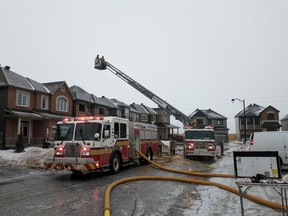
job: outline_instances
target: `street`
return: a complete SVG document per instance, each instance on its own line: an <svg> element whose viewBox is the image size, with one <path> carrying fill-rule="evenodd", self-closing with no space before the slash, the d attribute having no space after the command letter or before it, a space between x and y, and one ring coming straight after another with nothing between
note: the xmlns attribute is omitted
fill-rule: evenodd
<svg viewBox="0 0 288 216"><path fill-rule="evenodd" d="M82 179L73 179L69 171L56 172L49 170L25 168L21 167L5 165L0 165L0 192L1 216L34 215L79 215L83 216L93 215L102 216L104 208L104 194L105 190L110 183L123 178L134 176L171 176L207 180L235 186L234 179L210 178L205 178L173 173L153 168L150 165L140 166L136 164L123 168L119 174L113 175L99 172L86 174ZM148 181L138 181L126 183L118 186L112 190L110 202L111 208L111 215L147 215L223 215L241 215L239 196L215 187L177 182L161 181ZM196 171L210 168L206 165L198 162L192 162L182 157L180 152L178 155L155 158L155 161L163 166L175 169ZM233 161L231 164L231 153L227 152L225 157L218 159L210 165L214 168L209 171L211 173L233 173ZM262 215L267 212L271 215L283 215L281 213L269 208L258 205L248 200L245 200L246 215ZM271 200L275 199L268 192L265 196Z"/></svg>

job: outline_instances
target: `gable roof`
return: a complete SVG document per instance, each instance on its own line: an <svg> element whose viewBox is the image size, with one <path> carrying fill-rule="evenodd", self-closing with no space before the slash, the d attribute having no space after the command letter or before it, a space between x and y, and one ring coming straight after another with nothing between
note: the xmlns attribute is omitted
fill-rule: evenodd
<svg viewBox="0 0 288 216"><path fill-rule="evenodd" d="M141 105L150 113L148 114L157 115L157 112L153 109L147 106L142 103Z"/></svg>
<svg viewBox="0 0 288 216"><path fill-rule="evenodd" d="M69 88L74 100L79 100L91 103L92 101L93 103L93 100L91 94L90 94L86 91L80 87L75 85Z"/></svg>
<svg viewBox="0 0 288 216"><path fill-rule="evenodd" d="M104 96L100 97L96 97L95 95L92 95L94 103L100 105L105 106L109 108L117 108L117 107L114 103L109 100L111 99L109 99Z"/></svg>
<svg viewBox="0 0 288 216"><path fill-rule="evenodd" d="M262 112L263 112L270 108L274 109L275 111L279 112L281 112L272 106L270 105L266 107Z"/></svg>
<svg viewBox="0 0 288 216"><path fill-rule="evenodd" d="M261 113L265 108L261 106L254 103L255 104L251 104L245 108L245 116L249 116L251 117L255 116L259 116ZM234 117L243 117L244 115L244 111L243 109Z"/></svg>
<svg viewBox="0 0 288 216"><path fill-rule="evenodd" d="M208 119L227 119L226 117L214 111L209 108L208 110L201 110L197 109L189 115L189 118L193 118L196 115L202 114L203 115Z"/></svg>
<svg viewBox="0 0 288 216"><path fill-rule="evenodd" d="M161 108L153 108L154 111L158 114L169 114L165 109Z"/></svg>
<svg viewBox="0 0 288 216"><path fill-rule="evenodd" d="M137 104L133 103L129 105L131 106L131 107L135 109L141 114L149 114L149 113L141 104Z"/></svg>
<svg viewBox="0 0 288 216"><path fill-rule="evenodd" d="M44 85L29 78L27 78L16 73L10 70L10 68L6 66L5 68L1 67L0 68L0 86L13 86L15 87L33 91L38 91L42 92L49 93L49 90L45 88L45 86Z"/></svg>
<svg viewBox="0 0 288 216"><path fill-rule="evenodd" d="M282 118L281 121L283 121L288 120L288 114Z"/></svg>
<svg viewBox="0 0 288 216"><path fill-rule="evenodd" d="M109 100L117 106L120 107L125 107L129 108L131 107L127 104L123 102L116 99L111 99Z"/></svg>
<svg viewBox="0 0 288 216"><path fill-rule="evenodd" d="M61 86L66 85L68 88L68 86L65 81L57 81L59 82L55 82L43 83L43 84L51 93L55 93Z"/></svg>

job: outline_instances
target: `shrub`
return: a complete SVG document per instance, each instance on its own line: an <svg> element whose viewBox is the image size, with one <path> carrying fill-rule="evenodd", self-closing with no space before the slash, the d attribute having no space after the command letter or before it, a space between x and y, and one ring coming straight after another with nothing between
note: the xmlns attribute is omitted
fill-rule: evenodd
<svg viewBox="0 0 288 216"><path fill-rule="evenodd" d="M17 142L16 140L14 151L18 153L23 152L25 147L24 146L24 142L25 144L24 138L22 134L19 134L18 137Z"/></svg>

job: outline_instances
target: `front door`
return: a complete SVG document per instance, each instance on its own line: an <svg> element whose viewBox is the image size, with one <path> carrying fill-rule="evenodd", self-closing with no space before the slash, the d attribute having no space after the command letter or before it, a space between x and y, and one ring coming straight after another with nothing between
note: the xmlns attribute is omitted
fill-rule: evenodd
<svg viewBox="0 0 288 216"><path fill-rule="evenodd" d="M29 143L29 122L27 121L21 121L20 134L22 134L24 139L25 144Z"/></svg>

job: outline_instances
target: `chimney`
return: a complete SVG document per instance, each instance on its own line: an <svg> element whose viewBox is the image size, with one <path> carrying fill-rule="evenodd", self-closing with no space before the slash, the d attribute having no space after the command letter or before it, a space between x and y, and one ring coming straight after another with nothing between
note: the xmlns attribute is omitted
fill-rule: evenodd
<svg viewBox="0 0 288 216"><path fill-rule="evenodd" d="M10 70L10 66L5 66L6 71L7 70Z"/></svg>

